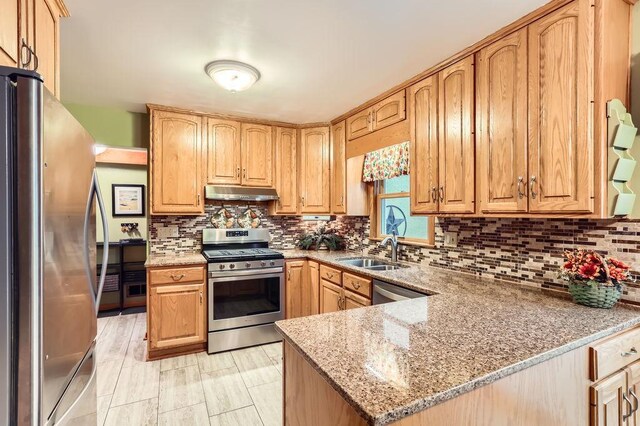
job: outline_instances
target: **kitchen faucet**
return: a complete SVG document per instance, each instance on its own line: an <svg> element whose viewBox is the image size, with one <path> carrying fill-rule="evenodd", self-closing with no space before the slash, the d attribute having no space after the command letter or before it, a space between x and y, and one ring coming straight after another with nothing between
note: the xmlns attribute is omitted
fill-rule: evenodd
<svg viewBox="0 0 640 426"><path fill-rule="evenodd" d="M383 239L381 243L380 242L379 247L383 248L387 246L387 244L391 243L391 247L392 249L391 254L391 258L393 262L397 262L398 246L397 231L393 230L391 235L390 235Z"/></svg>

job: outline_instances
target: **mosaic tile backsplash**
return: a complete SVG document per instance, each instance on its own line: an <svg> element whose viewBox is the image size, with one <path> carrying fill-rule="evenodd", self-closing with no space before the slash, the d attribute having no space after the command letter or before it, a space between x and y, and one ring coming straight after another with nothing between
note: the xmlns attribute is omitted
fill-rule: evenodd
<svg viewBox="0 0 640 426"><path fill-rule="evenodd" d="M640 220L599 220L569 219L445 218L436 220L436 244L434 248L403 246L399 256L401 260L426 264L553 290L566 291L566 285L556 277L564 250L579 247L589 247L617 257L631 265L634 278L640 281ZM150 231L150 253L189 252L201 250L201 229L211 226L210 219L223 205L208 203L203 216L155 216L151 218ZM269 228L273 237L271 247L278 249L293 249L298 236L302 232L314 230L316 222L302 221L299 216L268 217L266 205L227 204L223 206L238 218L249 206L261 214L261 226ZM390 249L380 249L375 242L369 241L369 219L362 217L341 217L329 223L328 227L345 233L349 250L362 250L364 254L390 257ZM627 284L623 298L628 301L640 303L640 282ZM158 228L177 225L179 237L158 239ZM444 247L444 235L446 231L457 232L458 242L457 247Z"/></svg>

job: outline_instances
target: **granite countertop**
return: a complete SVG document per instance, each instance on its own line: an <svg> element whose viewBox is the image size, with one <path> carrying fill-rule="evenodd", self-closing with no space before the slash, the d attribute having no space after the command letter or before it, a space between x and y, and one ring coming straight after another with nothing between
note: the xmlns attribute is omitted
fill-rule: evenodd
<svg viewBox="0 0 640 426"><path fill-rule="evenodd" d="M175 253L159 255L150 253L145 263L145 267L154 267L177 266L186 265L203 264L207 263L205 259L200 252L193 252L189 253Z"/></svg>
<svg viewBox="0 0 640 426"><path fill-rule="evenodd" d="M381 272L340 264L335 260L360 255L346 252L311 252L292 250L283 252L287 258L309 258L426 293L432 296L394 303L276 322L277 327L288 343L296 347L317 371L372 425L387 424L614 333L640 323L640 310L623 305L607 310L584 307L563 298L550 296L544 291L437 268L416 265L398 270Z"/></svg>

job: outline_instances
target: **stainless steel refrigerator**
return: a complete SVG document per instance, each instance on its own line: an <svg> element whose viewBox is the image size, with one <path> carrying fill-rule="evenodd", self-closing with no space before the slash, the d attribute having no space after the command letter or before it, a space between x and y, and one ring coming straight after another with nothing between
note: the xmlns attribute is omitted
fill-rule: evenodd
<svg viewBox="0 0 640 426"><path fill-rule="evenodd" d="M94 142L90 135L43 85L38 73L0 66L0 199L5 201L0 207L0 284L0 425L96 425L96 319L105 267L97 278L96 263L95 212L97 203L106 222L106 217L95 172ZM103 265L107 265L108 250L104 250Z"/></svg>

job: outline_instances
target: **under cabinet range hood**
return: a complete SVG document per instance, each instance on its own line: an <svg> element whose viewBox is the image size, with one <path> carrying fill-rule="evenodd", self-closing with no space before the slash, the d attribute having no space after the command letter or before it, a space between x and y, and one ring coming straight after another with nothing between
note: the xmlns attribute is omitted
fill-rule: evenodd
<svg viewBox="0 0 640 426"><path fill-rule="evenodd" d="M279 197L275 189L271 188L249 187L237 187L214 185L207 185L205 188L205 199L210 200L235 201L269 201L278 200Z"/></svg>

